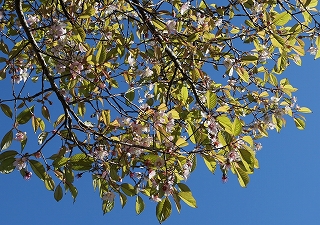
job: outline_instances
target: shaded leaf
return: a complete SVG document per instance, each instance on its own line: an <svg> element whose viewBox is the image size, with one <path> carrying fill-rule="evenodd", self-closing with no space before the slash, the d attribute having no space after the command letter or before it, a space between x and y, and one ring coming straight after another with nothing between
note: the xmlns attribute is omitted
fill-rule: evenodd
<svg viewBox="0 0 320 225"><path fill-rule="evenodd" d="M5 115L11 118L12 118L13 115L11 109L8 105L4 104L0 104L1 108L1 109L4 113Z"/></svg>
<svg viewBox="0 0 320 225"><path fill-rule="evenodd" d="M29 164L30 164L32 169L37 176L42 180L44 180L47 174L43 165L39 162L35 160L29 160Z"/></svg>
<svg viewBox="0 0 320 225"><path fill-rule="evenodd" d="M58 185L55 190L54 195L55 200L58 202L62 199L63 195L63 191L61 186L59 185Z"/></svg>
<svg viewBox="0 0 320 225"><path fill-rule="evenodd" d="M2 139L1 144L1 150L5 150L6 149L12 144L13 136L13 132L11 129L10 131L6 133Z"/></svg>

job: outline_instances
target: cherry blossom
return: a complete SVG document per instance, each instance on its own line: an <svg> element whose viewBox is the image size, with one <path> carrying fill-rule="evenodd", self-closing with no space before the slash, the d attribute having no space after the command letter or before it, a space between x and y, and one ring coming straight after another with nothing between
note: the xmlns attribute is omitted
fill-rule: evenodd
<svg viewBox="0 0 320 225"><path fill-rule="evenodd" d="M32 174L33 173L29 171L25 171L25 175L24 178L25 180L29 180L31 178Z"/></svg>
<svg viewBox="0 0 320 225"><path fill-rule="evenodd" d="M316 55L318 50L318 48L313 46L312 46L306 51L311 53L309 54L311 55Z"/></svg>
<svg viewBox="0 0 320 225"><path fill-rule="evenodd" d="M16 133L16 135L15 140L20 141L20 142L26 140L27 136L26 137L26 132L20 132Z"/></svg>
<svg viewBox="0 0 320 225"><path fill-rule="evenodd" d="M159 169L163 167L165 164L165 162L163 158L159 157L155 160L155 161L154 165Z"/></svg>
<svg viewBox="0 0 320 225"><path fill-rule="evenodd" d="M166 22L166 26L169 33L170 34L175 34L177 32L176 27L176 21L172 20L170 20Z"/></svg>
<svg viewBox="0 0 320 225"><path fill-rule="evenodd" d="M180 12L182 16L190 7L190 2L188 1L186 2L182 5Z"/></svg>
<svg viewBox="0 0 320 225"><path fill-rule="evenodd" d="M82 63L81 63L77 61L73 62L70 66L70 71L74 79L75 78L81 73L81 72L84 68Z"/></svg>
<svg viewBox="0 0 320 225"><path fill-rule="evenodd" d="M109 192L104 193L104 195L102 197L103 200L106 201L113 202L115 197L115 194L114 193L109 191Z"/></svg>
<svg viewBox="0 0 320 225"><path fill-rule="evenodd" d="M13 163L13 167L14 165L16 169L19 170L26 168L26 166L27 158L25 157L21 157L23 158L16 158L14 162Z"/></svg>

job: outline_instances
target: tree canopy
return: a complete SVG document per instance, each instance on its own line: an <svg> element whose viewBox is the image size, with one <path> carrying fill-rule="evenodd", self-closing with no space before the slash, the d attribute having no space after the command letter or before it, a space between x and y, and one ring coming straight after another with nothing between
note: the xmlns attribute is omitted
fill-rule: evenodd
<svg viewBox="0 0 320 225"><path fill-rule="evenodd" d="M259 166L256 154L262 147L259 139L267 137L271 130L278 132L285 126L287 118L291 118L298 129L305 129L305 118L302 114L312 112L309 108L298 105L297 98L292 94L298 90L291 85L288 78L280 76L291 63L302 65L301 57L308 53L320 58L320 44L317 0L257 0L199 1L161 0L0 0L1 7L0 12L0 85L3 90L0 95L0 102L3 118L11 124L1 135L0 172L6 174L18 170L26 180L34 174L41 179L48 190L52 191L56 201L61 200L64 192L69 192L75 201L78 193L73 179L92 175L94 189L98 189L102 202L102 209L104 214L113 209L115 199L120 198L121 206L125 207L128 197L135 198L137 215L144 210L146 198L156 202L156 216L160 223L169 217L173 206L180 212L182 201L192 207L198 207L191 191L185 182L199 163L204 163L212 173L220 174L224 183L232 173L237 176L240 186L245 187L249 182L249 177ZM27 147L35 143L39 144L37 149Z"/></svg>

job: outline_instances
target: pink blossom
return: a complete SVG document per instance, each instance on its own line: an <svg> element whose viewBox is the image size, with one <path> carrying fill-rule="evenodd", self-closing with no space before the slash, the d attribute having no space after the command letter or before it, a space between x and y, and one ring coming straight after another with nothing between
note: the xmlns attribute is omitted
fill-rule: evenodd
<svg viewBox="0 0 320 225"><path fill-rule="evenodd" d="M223 174L222 178L222 182L225 183L228 181L228 178L226 174Z"/></svg>
<svg viewBox="0 0 320 225"><path fill-rule="evenodd" d="M177 32L176 29L176 22L174 20L170 20L166 22L166 26L169 33L171 34L175 34Z"/></svg>
<svg viewBox="0 0 320 225"><path fill-rule="evenodd" d="M159 157L155 160L155 166L159 169L163 167L165 163L163 158Z"/></svg>
<svg viewBox="0 0 320 225"><path fill-rule="evenodd" d="M20 141L20 142L26 140L27 136L26 137L26 132L18 132L16 135L16 136L15 140Z"/></svg>
<svg viewBox="0 0 320 225"><path fill-rule="evenodd" d="M82 64L80 62L76 61L74 62L70 65L70 71L74 79L75 77L76 79L77 74L78 76L84 68Z"/></svg>
<svg viewBox="0 0 320 225"><path fill-rule="evenodd" d="M25 171L25 174L24 179L29 180L31 178L32 174L33 173L29 171Z"/></svg>
<svg viewBox="0 0 320 225"><path fill-rule="evenodd" d="M157 196L159 195L151 195L151 199L156 202L160 202L161 200L162 199Z"/></svg>
<svg viewBox="0 0 320 225"><path fill-rule="evenodd" d="M60 22L58 22L52 26L51 25L51 29L49 33L50 34L56 39L63 39L65 38L66 30L66 24L59 21Z"/></svg>
<svg viewBox="0 0 320 225"><path fill-rule="evenodd" d="M27 23L30 25L32 25L39 22L40 21L38 17L35 15L29 15L31 14L27 15L28 19L27 18Z"/></svg>

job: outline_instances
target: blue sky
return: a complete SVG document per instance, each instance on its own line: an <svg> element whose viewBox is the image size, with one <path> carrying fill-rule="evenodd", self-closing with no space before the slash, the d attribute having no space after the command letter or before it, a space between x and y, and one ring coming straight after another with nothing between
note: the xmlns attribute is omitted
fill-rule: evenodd
<svg viewBox="0 0 320 225"><path fill-rule="evenodd" d="M184 204L179 215L174 207L171 217L162 224L248 224L319 224L318 216L320 201L319 161L320 157L319 129L320 125L320 109L318 95L320 76L316 73L319 69L319 61L315 60L310 56L305 56L301 67L293 65L280 77L288 77L292 85L300 89L295 95L298 99L298 104L312 109L313 113L306 115L307 121L306 130L302 131L296 129L293 121L287 117L287 124L280 134L271 131L269 138L262 139L263 148L258 154L260 169L250 176L251 180L247 188L241 188L235 175L230 175L229 180L225 185L221 181L221 175L218 170L216 175L212 175L201 160L198 161L198 166L187 182L197 200L198 208L194 209ZM69 193L58 204L53 197L53 192L47 191L42 182L35 175L28 181L24 180L17 170L9 175L0 175L0 203L2 224L76 224L158 224L155 214L156 203L147 200L146 209L140 216L136 215L134 207L135 198L128 198L128 202L124 209L121 209L120 202L116 199L116 205L112 212L103 216L101 209L101 200L97 192L93 192L91 178L88 174L74 182L80 192L74 205ZM3 136L9 129L8 125L1 125L0 132ZM4 83L0 82L0 88L4 90Z"/></svg>
<svg viewBox="0 0 320 225"><path fill-rule="evenodd" d="M319 166L320 152L320 138L319 134L320 122L320 110L318 94L320 82L320 76L316 73L320 70L319 60L314 61L312 56L302 57L302 67L298 67L293 63L279 78L289 78L291 84L300 90L293 95L298 96L298 105L311 108L313 114L306 114L307 122L306 129L302 131L296 129L293 120L286 116L287 124L278 135L275 130L269 132L269 138L260 139L264 147L257 155L261 167L250 176L251 180L247 188L241 188L235 175L229 174L229 180L224 185L221 181L221 173L218 169L215 176L210 173L200 158L198 160L198 165L195 171L186 182L197 201L198 208L194 209L183 203L181 213L177 213L174 205L172 215L162 224L205 224L220 224L227 225L242 224L251 225L289 224L293 225L308 224L319 224L320 194ZM140 215L135 214L135 198L128 197L128 204L121 210L120 201L116 198L115 208L108 214L102 215L101 205L102 201L98 193L93 191L91 175L85 174L82 178L74 181L79 193L75 204L69 192L57 203L53 197L53 192L46 189L43 183L35 175L28 181L23 179L17 170L8 175L0 174L0 208L1 224L44 224L48 225L65 224L136 224L143 225L158 224L155 213L156 203L145 198L146 202L146 210ZM10 129L12 125L7 118L2 120L0 131L0 139ZM0 99L10 90L9 79L0 82ZM27 144L26 152L32 152L40 146ZM15 142L11 148L19 151L19 143ZM53 142L48 148L57 148ZM4 114L0 110L0 118L5 118ZM1 62L0 69L4 66Z"/></svg>

